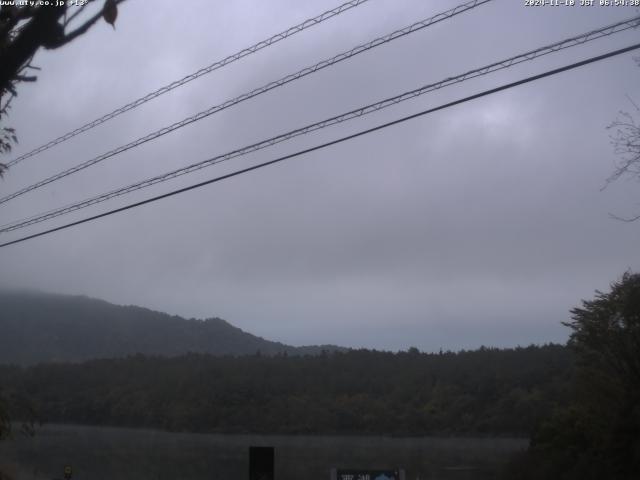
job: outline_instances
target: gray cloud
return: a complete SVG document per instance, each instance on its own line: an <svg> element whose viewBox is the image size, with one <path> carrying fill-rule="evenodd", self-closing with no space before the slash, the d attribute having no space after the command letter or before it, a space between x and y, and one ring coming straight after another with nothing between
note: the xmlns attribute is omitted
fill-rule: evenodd
<svg viewBox="0 0 640 480"><path fill-rule="evenodd" d="M414 345L429 350L565 340L568 332L558 323L567 318L568 310L629 268L638 269L639 225L610 221L608 212L624 214L638 208L638 184L622 181L600 192L613 158L605 127L627 103L626 94L638 96L638 68L628 55L447 110L378 133L91 224L0 250L1 284L96 296L118 303L132 303L187 316L220 316L247 330L269 338L297 344L324 342L393 349ZM496 2L244 103L1 207L0 222L9 221L145 178L350 109L634 14L634 10L578 7L526 9L518 2ZM191 2L192 8L177 10L172 3L127 2L122 8L116 32L103 24L61 51L39 54L36 63L44 68L37 84L23 88L10 119L20 134L19 154L100 114L335 4L281 0L270 2L228 2L211 9L210 2ZM386 32L456 4L377 0L200 80L16 167L1 184L2 192L14 189ZM116 206L268 159L502 83L631 43L638 34L633 31L447 89L358 121L317 133L107 204ZM106 204L69 216L74 219L108 208Z"/></svg>

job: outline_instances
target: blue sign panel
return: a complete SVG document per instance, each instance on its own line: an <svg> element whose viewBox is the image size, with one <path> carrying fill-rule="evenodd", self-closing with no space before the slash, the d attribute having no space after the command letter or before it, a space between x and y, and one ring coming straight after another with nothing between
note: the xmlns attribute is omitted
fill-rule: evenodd
<svg viewBox="0 0 640 480"><path fill-rule="evenodd" d="M395 470L337 470L337 480L399 480L400 478L399 471Z"/></svg>

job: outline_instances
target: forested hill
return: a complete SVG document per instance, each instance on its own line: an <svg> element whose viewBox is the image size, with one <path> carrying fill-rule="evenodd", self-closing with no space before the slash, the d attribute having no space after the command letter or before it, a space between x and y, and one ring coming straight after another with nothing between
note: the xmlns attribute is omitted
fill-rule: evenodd
<svg viewBox="0 0 640 480"><path fill-rule="evenodd" d="M0 366L0 383L13 419L28 419L33 411L37 419L49 422L156 428L178 431L213 432L377 434L412 435L444 434L461 435L525 435L567 401L571 374L572 355L568 348L556 345L502 350L490 349L456 353L426 354L413 350L397 353L356 350L340 353L293 357L289 355L224 357L194 354L173 358L134 356L123 359L96 360L78 364L44 364L30 367Z"/></svg>
<svg viewBox="0 0 640 480"><path fill-rule="evenodd" d="M334 350L340 347L326 346L294 347L277 342L272 342L245 332L218 318L210 318L205 320L187 319L133 306L119 306L103 301L80 296L68 296L28 292L0 291L0 363L34 364L39 362L62 361L83 361L89 359L123 357L140 353L148 355L176 356L191 352L218 355L240 355L260 353L266 355L286 352L290 354L317 354L324 350Z"/></svg>

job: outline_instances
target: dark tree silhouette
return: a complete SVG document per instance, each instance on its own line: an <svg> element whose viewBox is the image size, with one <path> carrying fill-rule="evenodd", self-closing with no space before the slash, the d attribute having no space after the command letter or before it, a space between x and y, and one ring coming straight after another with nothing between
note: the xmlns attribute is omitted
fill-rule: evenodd
<svg viewBox="0 0 640 480"><path fill-rule="evenodd" d="M61 47L84 34L101 18L113 25L117 16L117 5L125 0L105 0L94 14L87 17L86 12L87 7L98 2L90 0L77 7L70 7L67 2L58 6L46 5L0 5L0 155L10 152L13 144L18 143L15 129L4 125L13 99L17 94L18 84L25 82L35 82L38 78L33 74L40 69L30 63L39 48L56 49ZM10 433L11 424L4 401L0 397L0 438ZM7 166L0 162L0 177L4 176Z"/></svg>
<svg viewBox="0 0 640 480"><path fill-rule="evenodd" d="M640 275L627 272L619 282L613 284L609 293L597 292L594 300L583 302L583 307L572 310L573 320L567 324L573 331L569 344L575 348L579 361L579 376L577 380L584 410L590 418L595 444L594 451L603 458L608 473L619 478L632 478L632 472L640 472Z"/></svg>
<svg viewBox="0 0 640 480"><path fill-rule="evenodd" d="M575 352L576 361L572 400L567 407L557 410L555 414L541 424L532 438L529 451L514 472L509 472L510 478L536 479L551 478L568 480L579 479L603 479L627 480L636 479L640 469L640 274L627 272L618 282L612 284L609 294L597 291L594 300L582 301L582 306L572 310L572 320L564 324L572 329L569 345Z"/></svg>
<svg viewBox="0 0 640 480"><path fill-rule="evenodd" d="M640 388L640 274L627 272L623 276L621 280L613 284L610 293L596 292L595 300L583 301L581 308L572 309L572 321L564 324L573 330L569 344L578 352L582 366L605 373L609 382L615 382L622 392L630 393ZM605 390L610 390L610 384Z"/></svg>
<svg viewBox="0 0 640 480"><path fill-rule="evenodd" d="M68 1L58 6L48 5L31 6L7 5L0 6L0 123L6 118L13 98L17 95L17 86L23 82L34 82L38 78L33 74L39 69L30 63L39 48L57 49L84 34L101 18L113 25L117 16L117 5L125 0L105 0L97 11L91 16L84 15L86 8L99 2L90 0L77 7L70 7ZM16 132L10 127L0 126L0 154L9 152L13 144L17 142ZM0 177L4 174L6 166L0 162Z"/></svg>

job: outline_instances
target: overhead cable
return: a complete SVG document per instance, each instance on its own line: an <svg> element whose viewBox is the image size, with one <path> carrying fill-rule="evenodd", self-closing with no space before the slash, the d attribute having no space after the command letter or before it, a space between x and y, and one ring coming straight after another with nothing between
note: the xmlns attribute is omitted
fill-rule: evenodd
<svg viewBox="0 0 640 480"><path fill-rule="evenodd" d="M372 113L419 96L448 86L511 67L518 64L538 58L542 56L633 28L640 24L640 15L632 18L517 55L440 81L422 86L418 88L300 128L258 142L178 169L174 170L77 202L0 226L0 234L26 227L142 189L225 161L251 153L305 134Z"/></svg>
<svg viewBox="0 0 640 480"><path fill-rule="evenodd" d="M89 130L145 103L205 75L261 50L311 27L319 24L344 12L365 3L371 0L351 0L335 8L324 12L316 17L310 18L298 24L227 57L164 86L75 129L40 146L26 153L7 163L7 167L11 167L24 160L34 156Z"/></svg>
<svg viewBox="0 0 640 480"><path fill-rule="evenodd" d="M230 107L333 65L367 51L445 20L489 2L493 0L473 0L471 1L378 38L328 59L272 82L246 93L193 115L171 125L158 130L96 157L23 188L13 193L0 198L0 205L20 196L85 169L107 159L165 135L178 129L203 119Z"/></svg>
<svg viewBox="0 0 640 480"><path fill-rule="evenodd" d="M151 203L214 183L274 164L334 145L368 134L441 110L512 88L583 66L632 51L640 48L640 42L636 44L601 55L535 75L491 89L451 102L410 115L346 136L262 163L202 182L182 188L86 218L7 242L0 244L0 248L19 243L66 229L147 204Z"/></svg>

